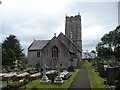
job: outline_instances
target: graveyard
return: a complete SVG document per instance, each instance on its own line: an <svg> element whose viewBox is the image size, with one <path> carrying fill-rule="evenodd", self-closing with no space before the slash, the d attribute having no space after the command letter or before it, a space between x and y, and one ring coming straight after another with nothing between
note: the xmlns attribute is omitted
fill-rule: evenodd
<svg viewBox="0 0 120 90"><path fill-rule="evenodd" d="M70 69L68 73L67 69L61 69L59 64L59 66L54 70L51 70L46 67L48 66L44 66L43 70L41 70L36 67L25 67L25 69L21 70L21 68L17 67L13 68L15 69L11 69L9 68L8 72L6 67L2 68L2 73L0 73L0 87L1 89L16 88L69 88L70 85L74 79L79 70L80 69L74 69L74 71L70 71ZM17 65L15 64L15 66L19 66Z"/></svg>
<svg viewBox="0 0 120 90"><path fill-rule="evenodd" d="M41 70L36 67L25 67L25 69L22 69L18 67L16 67L13 69L2 68L2 73L0 73L0 88L4 89L5 88L69 88L70 85L73 81L80 69L74 68L74 72L73 70L72 72L73 67L71 70L71 71L66 69L61 69L60 66L59 66L55 68L57 69L53 70L48 69L44 66L43 70ZM84 65L87 70L90 84L91 88L111 88L120 87L120 77L119 79L120 73L120 62L118 61L112 60L114 59L104 60L99 58L95 58L90 60L85 60L82 64ZM19 65L14 65L17 66Z"/></svg>
<svg viewBox="0 0 120 90"><path fill-rule="evenodd" d="M120 88L120 61L115 59L116 58L107 59L109 60L105 59L105 60L103 59L97 58L89 61L87 61L84 63L87 68L89 77L89 80L92 88L101 88L99 87L104 88Z"/></svg>

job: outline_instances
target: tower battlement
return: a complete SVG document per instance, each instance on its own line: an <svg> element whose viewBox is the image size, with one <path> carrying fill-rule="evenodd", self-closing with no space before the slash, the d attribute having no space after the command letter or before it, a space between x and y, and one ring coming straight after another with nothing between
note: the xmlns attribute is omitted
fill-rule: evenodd
<svg viewBox="0 0 120 90"><path fill-rule="evenodd" d="M76 15L74 16L66 16L66 21L79 20L81 20L81 16L80 15Z"/></svg>

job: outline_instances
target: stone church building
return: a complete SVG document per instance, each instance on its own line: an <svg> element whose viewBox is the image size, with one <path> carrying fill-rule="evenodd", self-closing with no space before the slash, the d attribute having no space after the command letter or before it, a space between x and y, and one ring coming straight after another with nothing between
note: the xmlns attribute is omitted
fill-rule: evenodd
<svg viewBox="0 0 120 90"><path fill-rule="evenodd" d="M59 64L61 64L62 68L68 68L68 67L71 63L73 66L77 66L80 65L82 58L82 47L81 30L81 17L79 14L75 16L66 16L65 27L65 35L62 33L61 32L58 36L54 35L54 37L50 40L34 40L30 46L28 48L28 65L35 66L38 64L42 67L42 66L46 64L47 67L52 69L57 68L55 67Z"/></svg>

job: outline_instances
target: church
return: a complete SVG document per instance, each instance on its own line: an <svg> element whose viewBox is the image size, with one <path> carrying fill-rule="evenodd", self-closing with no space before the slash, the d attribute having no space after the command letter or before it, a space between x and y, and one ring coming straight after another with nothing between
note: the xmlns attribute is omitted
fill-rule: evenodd
<svg viewBox="0 0 120 90"><path fill-rule="evenodd" d="M51 69L53 69L60 64L62 68L67 68L71 65L75 67L80 65L81 64L82 56L82 46L81 29L81 17L78 13L78 15L72 16L66 16L65 25L65 35L62 33L60 33L57 37L55 33L54 36L51 40L34 40L28 48L28 65L32 66L36 66L38 63L40 66L41 67L46 64L47 67Z"/></svg>

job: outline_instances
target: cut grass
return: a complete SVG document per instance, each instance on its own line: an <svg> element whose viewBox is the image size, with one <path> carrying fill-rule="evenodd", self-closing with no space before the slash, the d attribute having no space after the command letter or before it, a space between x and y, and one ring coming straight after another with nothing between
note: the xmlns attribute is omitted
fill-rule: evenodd
<svg viewBox="0 0 120 90"><path fill-rule="evenodd" d="M98 74L99 73L94 72L94 67L90 64L92 63L86 62L84 62L84 66L85 66L88 72L89 79L91 87L92 88L106 88L106 87L103 82L103 81Z"/></svg>
<svg viewBox="0 0 120 90"><path fill-rule="evenodd" d="M35 80L31 82L30 83L25 85L25 86L20 87L20 88L24 88L26 85L26 88L69 88L70 85L74 79L79 70L80 69L75 69L75 72L70 72L70 73L72 76L67 80L62 80L64 81L63 85L47 84L42 84L40 83L40 79Z"/></svg>
<svg viewBox="0 0 120 90"><path fill-rule="evenodd" d="M0 85L6 84L8 82L6 81L0 81ZM12 80L7 81L10 82L12 82Z"/></svg>
<svg viewBox="0 0 120 90"><path fill-rule="evenodd" d="M0 85L2 85L8 82L6 81L0 81Z"/></svg>

